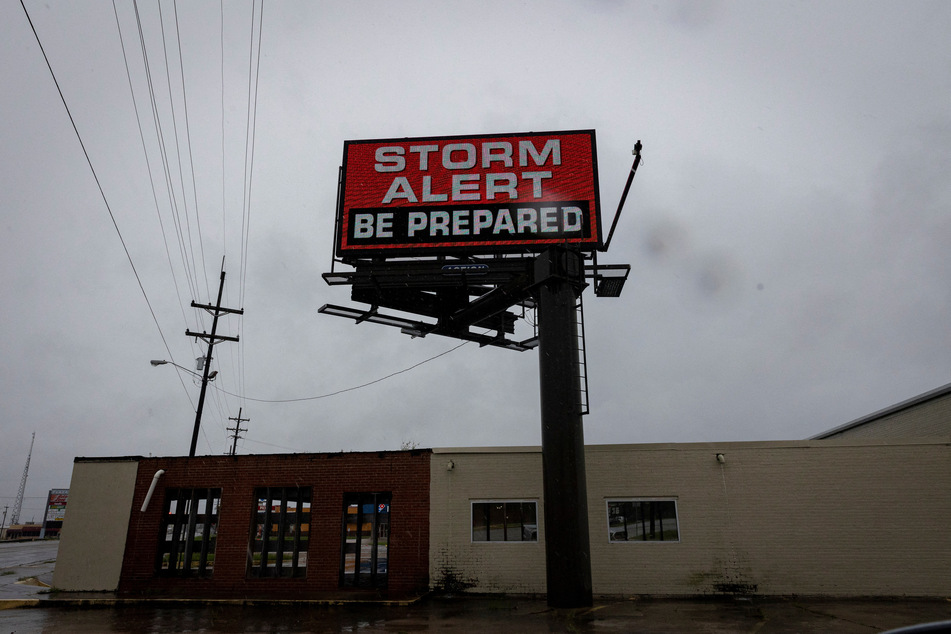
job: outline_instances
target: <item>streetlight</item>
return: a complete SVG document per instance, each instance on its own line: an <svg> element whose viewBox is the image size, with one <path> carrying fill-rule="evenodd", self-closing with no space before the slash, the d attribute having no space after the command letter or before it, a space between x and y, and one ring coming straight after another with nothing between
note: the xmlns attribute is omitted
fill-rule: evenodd
<svg viewBox="0 0 951 634"><path fill-rule="evenodd" d="M151 360L150 363L154 368L161 365L169 364L202 379L202 384L198 407L196 411L196 418L194 426L189 457L194 457L196 448L197 438L201 420L205 392L208 382L212 381L216 378L218 371L208 372L207 366L205 369L205 375L203 376L173 362L165 360ZM210 362L210 351L208 359Z"/></svg>
<svg viewBox="0 0 951 634"><path fill-rule="evenodd" d="M189 369L172 362L165 360L151 360L150 363L153 366L158 366L167 364L172 365L197 377L201 379L202 375ZM216 370L209 373L208 381L213 381L216 377L218 373Z"/></svg>

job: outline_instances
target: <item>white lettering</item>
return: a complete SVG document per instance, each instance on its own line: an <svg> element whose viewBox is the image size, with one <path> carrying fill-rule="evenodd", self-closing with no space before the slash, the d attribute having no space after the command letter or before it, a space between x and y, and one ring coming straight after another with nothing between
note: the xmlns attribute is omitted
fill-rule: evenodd
<svg viewBox="0 0 951 634"><path fill-rule="evenodd" d="M432 177L427 175L422 177L422 198L423 202L442 202L447 200L447 194L433 194L431 191L432 182Z"/></svg>
<svg viewBox="0 0 951 634"><path fill-rule="evenodd" d="M480 174L454 174L452 177L452 201L458 201L479 200L479 184ZM472 193L464 193L466 192L474 192Z"/></svg>
<svg viewBox="0 0 951 634"><path fill-rule="evenodd" d="M430 217L430 227L429 236L436 236L438 232L445 236L450 235L449 230L450 214L445 211L432 211Z"/></svg>
<svg viewBox="0 0 951 634"><path fill-rule="evenodd" d="M512 156L512 145L508 142L487 142L482 144L482 168L490 168L492 162L502 162L504 167L512 167L513 163ZM501 150L499 153L493 150Z"/></svg>
<svg viewBox="0 0 951 634"><path fill-rule="evenodd" d="M581 230L582 226L582 213L581 209L575 206L571 206L567 207L562 207L562 211L564 218L564 227L563 231L568 232ZM573 220L569 222L569 216L573 216Z"/></svg>
<svg viewBox="0 0 951 634"><path fill-rule="evenodd" d="M405 159L403 158L404 148L397 146L385 146L376 148L375 159L377 162L374 167L377 172L397 172L402 171L405 167Z"/></svg>
<svg viewBox="0 0 951 634"><path fill-rule="evenodd" d="M395 198L404 198L409 202L418 202L417 198L407 178L405 177L396 177L392 183L383 200L383 204L389 203Z"/></svg>
<svg viewBox="0 0 951 634"><path fill-rule="evenodd" d="M558 215L557 217L558 207L542 207L540 210L541 215L540 232L558 232Z"/></svg>
<svg viewBox="0 0 951 634"><path fill-rule="evenodd" d="M537 211L533 208L519 208L517 211L517 223L518 233L533 233L537 232Z"/></svg>
<svg viewBox="0 0 951 634"><path fill-rule="evenodd" d="M493 233L499 234L504 230L510 233L515 233L515 227L509 211L507 208L501 208L498 212L493 230Z"/></svg>
<svg viewBox="0 0 951 634"><path fill-rule="evenodd" d="M448 144L443 148L442 157L443 167L447 169L468 169L474 167L476 164L477 153L474 145L470 143L456 143L452 144ZM452 154L457 151L466 153L466 159L457 161L452 161Z"/></svg>
<svg viewBox="0 0 951 634"><path fill-rule="evenodd" d="M516 175L511 173L503 173L493 174L486 174L485 197L490 200L495 198L496 193L508 193L510 199L517 199ZM498 184L503 182L506 184Z"/></svg>
<svg viewBox="0 0 951 634"><path fill-rule="evenodd" d="M474 219L473 230L474 234L478 235L482 229L488 228L492 226L493 222L492 211L485 209L476 209L473 214Z"/></svg>
<svg viewBox="0 0 951 634"><path fill-rule="evenodd" d="M470 231L468 226L470 221L469 215L471 211L464 209L458 209L452 211L452 235L469 235Z"/></svg>
<svg viewBox="0 0 951 634"><path fill-rule="evenodd" d="M553 165L561 165L560 148L560 139L550 139L546 141L541 153L538 152L531 140L519 140L519 165L523 167L528 165L528 154L531 154L536 166L543 166L547 161L549 155L552 157Z"/></svg>
<svg viewBox="0 0 951 634"><path fill-rule="evenodd" d="M354 239L369 238L373 237L373 226L374 218L373 214L363 213L358 213L353 215L354 227Z"/></svg>
<svg viewBox="0 0 951 634"><path fill-rule="evenodd" d="M419 168L422 172L428 170L428 155L432 152L438 151L438 145L421 145L417 146L410 146L410 152L414 152L419 153Z"/></svg>
<svg viewBox="0 0 951 634"><path fill-rule="evenodd" d="M414 236L417 231L423 229L427 226L428 216L426 212L420 212L416 211L408 213L408 226L407 233L409 237Z"/></svg>
<svg viewBox="0 0 951 634"><path fill-rule="evenodd" d="M393 236L392 228L393 214L392 212L387 212L383 213L380 213L377 218L376 237L383 238L392 238Z"/></svg>
<svg viewBox="0 0 951 634"><path fill-rule="evenodd" d="M544 171L542 172L523 172L521 176L524 179L533 181L533 194L534 198L540 198L542 195L542 185L541 180L545 178L552 178L552 171Z"/></svg>

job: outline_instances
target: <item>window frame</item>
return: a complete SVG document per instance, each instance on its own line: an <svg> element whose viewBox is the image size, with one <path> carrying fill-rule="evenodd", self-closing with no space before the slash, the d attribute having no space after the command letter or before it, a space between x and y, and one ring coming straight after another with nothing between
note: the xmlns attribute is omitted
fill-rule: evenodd
<svg viewBox="0 0 951 634"><path fill-rule="evenodd" d="M391 543L392 500L393 496L391 490L382 492L346 492L343 496L341 532L341 552L338 584L340 588L369 588L384 589L388 586L389 560ZM354 507L354 513L348 512ZM352 565L352 572L347 571ZM368 565L364 572L364 564Z"/></svg>
<svg viewBox="0 0 951 634"><path fill-rule="evenodd" d="M252 579L292 578L306 579L313 505L313 489L308 486L265 487L254 487L252 501L251 524L248 539L248 555L245 578ZM254 557L260 558L255 564ZM262 500L265 506L261 510ZM295 504L291 510L290 503Z"/></svg>
<svg viewBox="0 0 951 634"><path fill-rule="evenodd" d="M524 498L504 498L500 499L470 499L470 520L469 525L470 543L522 543L535 544L539 543L538 506L538 499ZM487 519L485 525L486 539L476 539L475 532L476 505L492 505L501 503L502 509L503 539L491 539L491 520ZM506 519L510 514L506 506L519 504L519 539L508 539L508 523ZM529 504L534 507L534 522L526 523L521 505ZM525 526L534 526L533 539L524 539ZM486 512L482 512L483 518Z"/></svg>
<svg viewBox="0 0 951 634"><path fill-rule="evenodd" d="M607 541L612 544L633 543L665 543L670 544L681 543L682 539L679 518L679 501L677 497L614 497L605 499L606 524L607 530ZM611 504L658 504L661 503L673 503L674 516L673 516L676 539L667 539L663 537L665 531L663 526L664 522L662 515L659 517L661 524L659 539L629 539L625 530L626 539L613 539L611 529ZM643 514L640 524L644 524ZM646 530L643 534L647 535Z"/></svg>
<svg viewBox="0 0 951 634"><path fill-rule="evenodd" d="M173 487L165 489L155 567L157 576L168 577L209 577L213 576L222 491L221 487ZM195 545L200 542L200 547L196 553Z"/></svg>

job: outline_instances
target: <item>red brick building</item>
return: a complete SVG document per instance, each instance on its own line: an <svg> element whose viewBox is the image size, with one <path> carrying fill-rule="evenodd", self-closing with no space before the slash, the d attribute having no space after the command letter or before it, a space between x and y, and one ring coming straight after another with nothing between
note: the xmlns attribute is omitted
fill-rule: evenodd
<svg viewBox="0 0 951 634"><path fill-rule="evenodd" d="M137 469L118 587L119 596L152 596L306 599L338 592L371 593L375 596L400 596L428 590L430 450L395 452L136 458ZM154 492L148 497L154 479Z"/></svg>

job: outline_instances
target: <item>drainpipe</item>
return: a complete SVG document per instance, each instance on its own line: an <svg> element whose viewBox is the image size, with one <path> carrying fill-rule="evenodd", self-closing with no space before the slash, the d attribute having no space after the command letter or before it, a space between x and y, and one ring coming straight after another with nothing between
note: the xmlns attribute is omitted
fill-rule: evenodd
<svg viewBox="0 0 951 634"><path fill-rule="evenodd" d="M165 472L165 470L159 469L154 475L141 509L141 512L145 512L147 509L150 502L152 496L157 485L158 481Z"/></svg>

